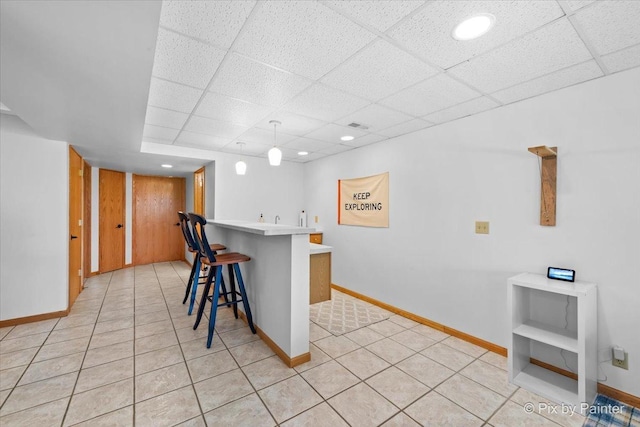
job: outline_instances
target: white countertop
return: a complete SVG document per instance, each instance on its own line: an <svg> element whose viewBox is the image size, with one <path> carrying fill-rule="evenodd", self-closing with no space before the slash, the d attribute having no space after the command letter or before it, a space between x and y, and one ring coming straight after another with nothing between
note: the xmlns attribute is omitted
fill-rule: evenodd
<svg viewBox="0 0 640 427"><path fill-rule="evenodd" d="M220 227L241 231L249 233L267 236L286 235L309 234L315 232L315 228L306 228L290 225L253 222L238 220L211 220L207 219L207 224L213 224Z"/></svg>
<svg viewBox="0 0 640 427"><path fill-rule="evenodd" d="M332 247L330 246L312 243L310 243L310 255L325 253L331 253L332 251Z"/></svg>

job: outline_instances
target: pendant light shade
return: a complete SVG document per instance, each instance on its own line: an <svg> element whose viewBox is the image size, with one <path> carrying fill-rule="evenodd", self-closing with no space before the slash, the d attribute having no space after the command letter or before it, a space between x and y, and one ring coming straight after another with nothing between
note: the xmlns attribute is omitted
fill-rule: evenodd
<svg viewBox="0 0 640 427"><path fill-rule="evenodd" d="M281 162L282 154L281 150L274 146L268 152L268 156L270 165L273 166L279 166Z"/></svg>
<svg viewBox="0 0 640 427"><path fill-rule="evenodd" d="M281 124L281 122L272 119L269 123L274 125L274 145L268 152L268 156L269 162L271 166L279 166L281 162L282 156L282 151L277 147L276 130L277 125Z"/></svg>
<svg viewBox="0 0 640 427"><path fill-rule="evenodd" d="M239 161L235 164L235 167L237 175L245 175L246 173L247 165L243 160Z"/></svg>
<svg viewBox="0 0 640 427"><path fill-rule="evenodd" d="M236 173L238 175L246 175L247 165L243 160L239 160L235 165ZM241 153L245 144L244 142L237 142L237 143L241 148Z"/></svg>

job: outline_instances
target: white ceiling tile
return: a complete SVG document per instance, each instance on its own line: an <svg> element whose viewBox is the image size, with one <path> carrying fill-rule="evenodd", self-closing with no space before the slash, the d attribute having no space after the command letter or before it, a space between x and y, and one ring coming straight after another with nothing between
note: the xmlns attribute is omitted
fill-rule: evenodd
<svg viewBox="0 0 640 427"><path fill-rule="evenodd" d="M152 77L150 87L148 104L152 106L169 109L186 113L191 113L195 105L201 96L203 91L168 81L155 78Z"/></svg>
<svg viewBox="0 0 640 427"><path fill-rule="evenodd" d="M180 130L163 127L145 124L143 132L143 137L147 138L151 138L163 140L172 141L175 139Z"/></svg>
<svg viewBox="0 0 640 427"><path fill-rule="evenodd" d="M441 67L446 69L487 51L535 29L564 15L563 11L555 1L542 0L530 1L480 1L476 0L458 1L441 0L430 3L420 11L390 31L389 35L412 51ZM491 31L479 38L467 41L458 41L451 36L454 27L465 19L480 12L493 14L496 18L496 23Z"/></svg>
<svg viewBox="0 0 640 427"><path fill-rule="evenodd" d="M426 120L437 124L446 122L474 114L497 107L499 104L492 100L486 97L480 97L440 111L431 114L424 117Z"/></svg>
<svg viewBox="0 0 640 427"><path fill-rule="evenodd" d="M237 51L260 61L313 79L317 79L338 65L374 39L376 36L339 14L317 2L305 1L271 1L261 3L259 10L252 17L234 46Z"/></svg>
<svg viewBox="0 0 640 427"><path fill-rule="evenodd" d="M173 111L150 106L148 106L146 114L145 123L153 125L176 129L181 129L188 118L188 114Z"/></svg>
<svg viewBox="0 0 640 427"><path fill-rule="evenodd" d="M211 91L237 98L260 105L279 106L283 104L313 83L309 80L254 61L242 56L234 54L230 56L220 70L210 89Z"/></svg>
<svg viewBox="0 0 640 427"><path fill-rule="evenodd" d="M290 160L295 161L301 163L305 163L319 159L327 156L327 154L316 152L314 153L309 153L308 155L304 156L298 156L297 159L292 159Z"/></svg>
<svg viewBox="0 0 640 427"><path fill-rule="evenodd" d="M268 122L274 120L280 121L282 125L278 125L278 131L299 136L304 135L327 124L327 122L285 111L279 111L272 114L267 118L261 121L257 126L262 129L273 130L273 125Z"/></svg>
<svg viewBox="0 0 640 427"><path fill-rule="evenodd" d="M394 137L417 131L425 128L433 126L433 124L424 120L420 119L414 119L409 121L408 121L392 127L378 131L382 135L389 137Z"/></svg>
<svg viewBox="0 0 640 427"><path fill-rule="evenodd" d="M600 68L594 60L563 69L527 82L490 94L495 98L504 103L511 103L523 99L532 97L591 79L602 76L603 74Z"/></svg>
<svg viewBox="0 0 640 427"><path fill-rule="evenodd" d="M388 137L374 134L368 134L357 138L353 139L355 140L342 142L343 145L347 145L353 147L359 147L372 144L378 142L388 139Z"/></svg>
<svg viewBox="0 0 640 427"><path fill-rule="evenodd" d="M337 124L328 124L306 135L307 137L328 142L334 144L343 142L339 139L343 136L349 135L357 138L366 135L367 132L352 127L336 125Z"/></svg>
<svg viewBox="0 0 640 427"><path fill-rule="evenodd" d="M193 115L185 127L185 130L215 136L222 138L228 138L232 139L237 137L246 131L248 128L246 127L223 121L195 116Z"/></svg>
<svg viewBox="0 0 640 427"><path fill-rule="evenodd" d="M286 147L279 147L281 150L283 155L283 159L293 161L300 162L303 157L305 157L306 156L301 156L297 153L302 150L299 150L294 148Z"/></svg>
<svg viewBox="0 0 640 427"><path fill-rule="evenodd" d="M572 11L575 11L595 2L597 0L565 0L566 3Z"/></svg>
<svg viewBox="0 0 640 427"><path fill-rule="evenodd" d="M640 1L634 0L626 0L618 1L611 0L599 2L574 14L586 36L598 53L602 55L609 53L640 43Z"/></svg>
<svg viewBox="0 0 640 427"><path fill-rule="evenodd" d="M339 124L343 125L347 125L354 122L364 125L368 127L368 132L377 132L382 129L390 127L412 119L413 117L403 113L398 112L377 104L372 104L339 120Z"/></svg>
<svg viewBox="0 0 640 427"><path fill-rule="evenodd" d="M322 81L326 84L352 94L375 101L390 95L437 73L438 71L384 40L378 40L332 71Z"/></svg>
<svg viewBox="0 0 640 427"><path fill-rule="evenodd" d="M255 104L222 95L216 93L208 92L194 113L196 115L203 117L216 119L238 124L244 126L252 126L257 122L268 114L273 111L274 107L268 107Z"/></svg>
<svg viewBox="0 0 640 427"><path fill-rule="evenodd" d="M148 142L157 144L172 145L173 143L172 141L168 140L159 139L147 137L143 137L142 141L144 142Z"/></svg>
<svg viewBox="0 0 640 427"><path fill-rule="evenodd" d="M202 89L206 88L225 55L226 51L214 47L205 43L159 28L152 76L158 77Z"/></svg>
<svg viewBox="0 0 640 427"><path fill-rule="evenodd" d="M287 148L299 151L317 152L330 147L336 143L301 137L303 138L298 138L284 145Z"/></svg>
<svg viewBox="0 0 640 427"><path fill-rule="evenodd" d="M601 58L609 71L616 72L639 66L640 66L640 44L630 48L604 56Z"/></svg>
<svg viewBox="0 0 640 427"><path fill-rule="evenodd" d="M488 93L512 86L560 69L591 59L591 55L569 22L566 18L557 21L547 26L488 53L461 64L449 70L451 74Z"/></svg>
<svg viewBox="0 0 640 427"><path fill-rule="evenodd" d="M366 106L368 102L338 90L320 84L316 84L295 98L284 106L283 109L289 111L295 111L306 116L329 122L331 122Z"/></svg>
<svg viewBox="0 0 640 427"><path fill-rule="evenodd" d="M257 128L252 128L248 130L237 138L238 141L251 142L273 145L274 141L274 136L273 125L270 130L263 129ZM280 126L278 126L277 131L277 145L285 144L297 138L297 136L286 134L280 131Z"/></svg>
<svg viewBox="0 0 640 427"><path fill-rule="evenodd" d="M223 138L186 131L182 131L174 145L189 146L187 147L210 149L219 149L230 143L230 138Z"/></svg>
<svg viewBox="0 0 640 427"><path fill-rule="evenodd" d="M414 116L422 116L482 95L444 74L441 74L434 77L391 96L380 102L397 110L402 111Z"/></svg>
<svg viewBox="0 0 640 427"><path fill-rule="evenodd" d="M342 144L336 144L320 151L320 153L331 155L354 149L355 147Z"/></svg>
<svg viewBox="0 0 640 427"><path fill-rule="evenodd" d="M252 155L260 155L265 153L272 147L271 145L252 142L246 142L243 144L239 144L236 142L231 142L224 147L224 151L234 153Z"/></svg>
<svg viewBox="0 0 640 427"><path fill-rule="evenodd" d="M380 0L368 1L342 1L330 1L326 3L339 9L359 21L373 27L382 32L385 31L426 2L422 1Z"/></svg>
<svg viewBox="0 0 640 427"><path fill-rule="evenodd" d="M256 2L247 0L239 1L198 1L164 0L162 6L160 25L184 34L207 41L215 45L226 49L230 47Z"/></svg>

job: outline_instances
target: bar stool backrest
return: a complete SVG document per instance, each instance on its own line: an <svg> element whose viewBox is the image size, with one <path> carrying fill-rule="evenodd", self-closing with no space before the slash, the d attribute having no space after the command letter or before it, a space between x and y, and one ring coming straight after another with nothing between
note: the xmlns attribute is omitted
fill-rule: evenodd
<svg viewBox="0 0 640 427"><path fill-rule="evenodd" d="M189 219L192 225L193 229L193 235L195 239L197 245L196 249L198 249L202 257L206 257L212 264L216 262L215 256L208 242L205 231L204 227L207 223L205 218L197 214L193 213L189 213Z"/></svg>
<svg viewBox="0 0 640 427"><path fill-rule="evenodd" d="M182 232L186 242L189 248L189 251L194 252L199 252L199 247L194 239L191 231L189 228L189 217L183 211L178 211L179 218Z"/></svg>

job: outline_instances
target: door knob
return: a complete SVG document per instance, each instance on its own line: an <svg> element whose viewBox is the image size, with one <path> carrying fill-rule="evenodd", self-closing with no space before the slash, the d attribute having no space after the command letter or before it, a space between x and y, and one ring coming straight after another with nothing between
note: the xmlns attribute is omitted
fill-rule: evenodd
<svg viewBox="0 0 640 427"><path fill-rule="evenodd" d="M70 237L71 240L79 238L77 237L79 236L72 235Z"/></svg>
<svg viewBox="0 0 640 427"><path fill-rule="evenodd" d="M116 228L121 228L124 226L122 224L118 224Z"/></svg>

